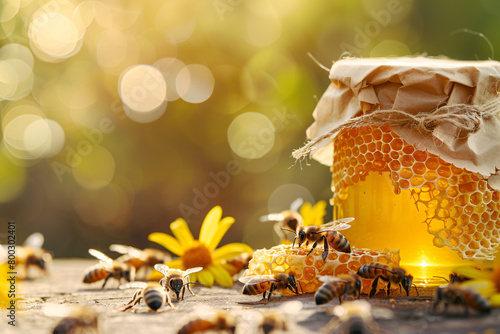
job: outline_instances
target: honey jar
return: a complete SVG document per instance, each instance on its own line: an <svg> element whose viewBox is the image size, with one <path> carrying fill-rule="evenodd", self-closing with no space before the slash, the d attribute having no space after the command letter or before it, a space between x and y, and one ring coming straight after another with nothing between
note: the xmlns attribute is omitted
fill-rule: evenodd
<svg viewBox="0 0 500 334"><path fill-rule="evenodd" d="M334 218L355 217L351 228L342 232L354 247L381 250L385 248L400 250L401 266L414 275L418 283L429 284L436 283L436 276L447 277L456 266L483 263L493 260L500 242L500 122L499 111L500 63L495 61L459 61L421 57L345 59L335 62L330 71L331 84L319 101L313 114L315 121L306 132L311 142L293 153L296 158L303 158L309 154L320 162L331 167Z"/></svg>

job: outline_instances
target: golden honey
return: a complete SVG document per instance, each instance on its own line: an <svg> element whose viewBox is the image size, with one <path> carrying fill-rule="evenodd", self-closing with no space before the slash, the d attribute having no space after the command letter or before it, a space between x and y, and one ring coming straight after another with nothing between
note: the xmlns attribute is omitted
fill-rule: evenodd
<svg viewBox="0 0 500 334"><path fill-rule="evenodd" d="M481 247L487 248L500 242L498 233L500 209L500 193L489 186L482 176L457 167L426 151L418 150L391 131L389 126L368 126L341 131L334 140L332 175L334 218L355 217L352 228L343 232L353 246L379 250L385 248L400 250L402 266L415 276L419 283L433 283L436 276L447 277L455 266L478 263L461 259L481 259L488 256L480 251Z"/></svg>

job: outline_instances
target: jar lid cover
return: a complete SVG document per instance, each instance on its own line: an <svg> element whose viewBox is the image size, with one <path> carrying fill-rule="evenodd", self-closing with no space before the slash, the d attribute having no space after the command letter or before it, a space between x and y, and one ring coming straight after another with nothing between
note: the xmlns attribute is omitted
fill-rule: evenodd
<svg viewBox="0 0 500 334"><path fill-rule="evenodd" d="M478 132L464 134L463 130L451 124L441 124L429 132L423 132L413 127L401 125L391 125L391 129L409 143L421 150L426 150L457 166L482 175L487 178L500 169L500 107L498 103L500 86L500 61L461 61L437 58L421 57L403 57L401 58L351 58L339 60L332 65L329 78L332 82L318 103L313 114L315 121L307 131L308 139L314 139L341 125L352 118L372 113L378 110L400 110L414 115L433 112L443 106L463 105L480 106L488 104L488 117L484 118ZM312 149L312 156L323 164L331 165L333 160L333 145L331 139L321 142Z"/></svg>

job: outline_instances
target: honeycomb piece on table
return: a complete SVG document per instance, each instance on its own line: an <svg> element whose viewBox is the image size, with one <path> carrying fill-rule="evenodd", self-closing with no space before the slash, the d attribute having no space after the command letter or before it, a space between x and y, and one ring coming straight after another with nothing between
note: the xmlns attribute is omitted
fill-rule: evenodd
<svg viewBox="0 0 500 334"><path fill-rule="evenodd" d="M367 249L359 249L353 248L352 253L346 253L330 250L326 261L322 260L323 246L318 246L310 255L306 255L311 249L295 247L292 250L291 245L280 245L267 249L256 250L251 261L243 276L262 275L273 275L276 273L286 273L293 272L295 277L300 283L305 293L313 293L324 283L318 280L318 276L337 276L343 274L355 273L363 264L374 262L378 262L394 266L398 266L400 261L399 251L391 251L385 250L381 252ZM368 293L371 287L372 280L363 279L363 293ZM292 291L286 290L281 293L285 295L292 295ZM383 288L384 284L379 284L379 288Z"/></svg>

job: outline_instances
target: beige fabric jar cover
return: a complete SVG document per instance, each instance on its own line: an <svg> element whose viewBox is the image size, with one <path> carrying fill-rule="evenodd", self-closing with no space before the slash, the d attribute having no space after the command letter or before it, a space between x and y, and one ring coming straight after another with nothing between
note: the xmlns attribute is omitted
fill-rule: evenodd
<svg viewBox="0 0 500 334"><path fill-rule="evenodd" d="M346 127L387 124L391 125L390 130L410 145L450 164L456 169L460 168L478 182L471 193L466 195L465 211L476 202L468 202L472 195L480 198L487 214L477 214L477 221L458 213L454 222L437 229L429 227L428 231L439 239L439 246L447 246L459 252L463 258L478 260L491 259L496 247L500 244L499 200L500 196L500 120L499 113L500 61L459 61L421 57L398 58L344 59L334 62L329 75L332 82L318 103L313 114L315 121L306 132L311 141L303 148L294 152L294 158L303 158L309 153L321 163L331 166L334 161L334 140L336 135ZM466 234L472 238L462 238ZM456 184L457 189L462 184ZM434 218L428 216L429 221Z"/></svg>

